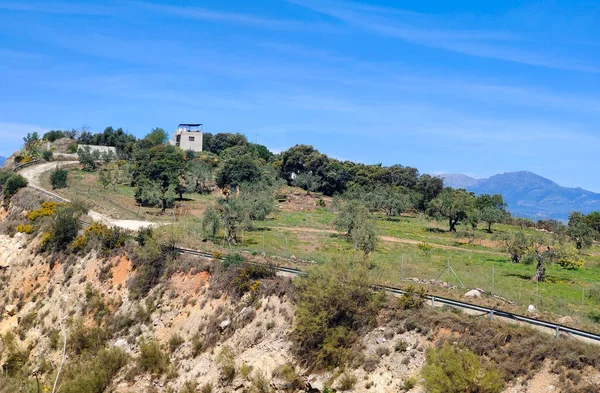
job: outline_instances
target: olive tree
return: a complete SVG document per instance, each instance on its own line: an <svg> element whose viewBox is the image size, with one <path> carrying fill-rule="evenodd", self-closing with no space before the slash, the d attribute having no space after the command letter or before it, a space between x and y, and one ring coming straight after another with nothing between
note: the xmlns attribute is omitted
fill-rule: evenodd
<svg viewBox="0 0 600 393"><path fill-rule="evenodd" d="M449 232L456 232L456 225L463 220L467 219L469 211L471 211L473 207L475 199L474 195L462 189L454 189L447 187L437 197L430 202L427 213L433 216L447 219L449 224Z"/></svg>

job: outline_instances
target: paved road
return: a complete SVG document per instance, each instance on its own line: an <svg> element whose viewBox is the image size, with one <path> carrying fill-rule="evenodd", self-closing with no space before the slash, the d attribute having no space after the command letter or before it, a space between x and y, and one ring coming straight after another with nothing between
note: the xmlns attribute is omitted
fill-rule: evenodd
<svg viewBox="0 0 600 393"><path fill-rule="evenodd" d="M43 163L38 165L34 165L23 169L18 172L27 179L31 188L37 189L56 196L62 198L61 196L44 189L42 183L42 175L45 173L58 167L62 167L75 165L80 163L77 161L56 161L58 162ZM146 227L155 227L159 224L150 221L132 220L117 220L103 214L91 210L87 213L93 220L110 226L122 228L128 230L136 231Z"/></svg>

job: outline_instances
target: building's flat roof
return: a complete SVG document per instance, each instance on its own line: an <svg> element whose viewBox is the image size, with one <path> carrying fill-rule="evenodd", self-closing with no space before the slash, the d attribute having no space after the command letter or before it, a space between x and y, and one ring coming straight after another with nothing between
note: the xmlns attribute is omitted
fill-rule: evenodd
<svg viewBox="0 0 600 393"><path fill-rule="evenodd" d="M195 124L181 123L183 124L179 124L179 126L187 126L196 127L201 126L203 125L199 123Z"/></svg>

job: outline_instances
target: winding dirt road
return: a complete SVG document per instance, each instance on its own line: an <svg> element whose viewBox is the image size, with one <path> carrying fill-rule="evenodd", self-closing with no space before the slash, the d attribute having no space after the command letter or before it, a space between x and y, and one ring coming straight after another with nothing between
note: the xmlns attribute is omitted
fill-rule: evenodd
<svg viewBox="0 0 600 393"><path fill-rule="evenodd" d="M77 161L58 161L56 162L44 163L27 167L19 171L20 174L27 179L30 187L42 191L42 192L63 200L67 200L59 195L47 190L42 187L42 178L43 174L58 167L63 168L61 167L72 166L80 163ZM107 225L133 231L138 231L142 228L149 227L155 227L159 224L150 221L132 220L117 220L95 211L90 210L87 215L93 219L93 220Z"/></svg>

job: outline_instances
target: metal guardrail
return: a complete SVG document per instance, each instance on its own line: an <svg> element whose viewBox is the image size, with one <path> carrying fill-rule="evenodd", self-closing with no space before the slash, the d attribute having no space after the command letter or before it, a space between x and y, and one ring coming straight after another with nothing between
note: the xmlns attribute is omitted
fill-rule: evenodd
<svg viewBox="0 0 600 393"><path fill-rule="evenodd" d="M464 302L438 296L425 295L424 298L431 302L432 307L439 303L459 308L478 311L488 315L492 321L494 317L504 318L535 326L551 329L555 332L555 337L559 337L561 332L588 339L595 341L600 342L600 335L582 330L569 327L563 325L536 319L517 314ZM180 253L214 259L213 255L207 252L183 248L176 248L175 250ZM296 275L306 275L307 273L301 270L292 268L271 265L275 270ZM377 290L382 290L396 294L406 294L407 292L399 288L379 285L373 285L372 287Z"/></svg>
<svg viewBox="0 0 600 393"><path fill-rule="evenodd" d="M17 172L27 167L42 163L46 161L39 159L38 160L34 160L26 163L15 166L12 170L13 172Z"/></svg>

